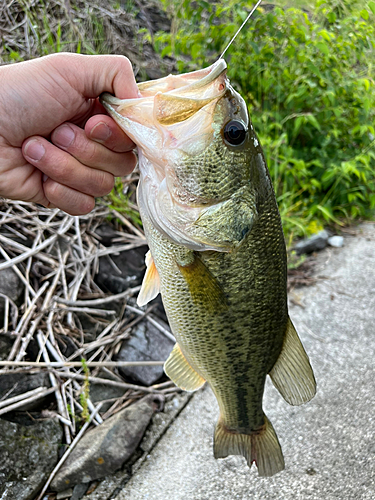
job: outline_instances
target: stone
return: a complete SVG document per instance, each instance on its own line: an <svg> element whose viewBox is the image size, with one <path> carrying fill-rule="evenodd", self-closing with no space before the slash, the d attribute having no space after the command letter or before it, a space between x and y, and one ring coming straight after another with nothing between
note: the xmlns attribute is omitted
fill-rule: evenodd
<svg viewBox="0 0 375 500"><path fill-rule="evenodd" d="M323 230L309 238L301 240L295 245L294 249L298 255L312 253L324 249L327 245L328 239L330 235L327 230Z"/></svg>
<svg viewBox="0 0 375 500"><path fill-rule="evenodd" d="M73 494L73 489L71 488L68 489L62 492L59 492L56 497L56 500L65 500L71 498Z"/></svg>
<svg viewBox="0 0 375 500"><path fill-rule="evenodd" d="M96 384L90 384L90 398L93 403L97 403L101 401L109 399L118 398L122 396L126 391L126 389L120 387L112 386L104 384ZM112 375L107 372L100 370L98 377L101 378L119 381L119 380L116 376ZM114 403L114 402L103 403L103 404L100 410L101 413L105 413Z"/></svg>
<svg viewBox="0 0 375 500"><path fill-rule="evenodd" d="M5 333L0 333L0 361L6 361L10 353L13 344L14 338L13 341L9 334Z"/></svg>
<svg viewBox="0 0 375 500"><path fill-rule="evenodd" d="M21 280L11 268L7 268L0 271L0 293L8 297L15 302L18 300L23 290L23 284ZM4 298L0 297L0 307L3 311L4 305Z"/></svg>
<svg viewBox="0 0 375 500"><path fill-rule="evenodd" d="M118 360L127 361L162 361L167 359L175 343L161 333L156 327L147 321L143 321L135 326L132 330L130 339L124 341L117 357ZM163 374L163 366L139 366L135 367L121 367L120 370L125 377L130 377L136 381L147 386L154 384ZM167 328L167 325L163 325Z"/></svg>
<svg viewBox="0 0 375 500"><path fill-rule="evenodd" d="M0 500L32 500L45 483L58 460L58 452L62 437L62 429L57 419L51 419L40 421L30 426L23 426L16 423L0 419Z"/></svg>
<svg viewBox="0 0 375 500"><path fill-rule="evenodd" d="M51 385L48 373L43 372L35 373L9 372L7 373L0 374L0 400L10 398L27 392L40 387L50 387ZM20 407L19 410L34 410L39 407L43 399L39 399L35 401Z"/></svg>
<svg viewBox="0 0 375 500"><path fill-rule="evenodd" d="M141 284L145 270L145 255L148 248L147 245L123 252L117 255L111 255L111 259L116 266L115 268L107 256L99 258L99 270L95 278L95 282L105 291L115 294L121 293L127 289Z"/></svg>
<svg viewBox="0 0 375 500"><path fill-rule="evenodd" d="M147 427L156 408L154 397L150 395L142 400L119 412L106 420L103 424L88 431L79 442L56 475L52 482L51 487L53 491L62 491L75 485L92 481L113 473L120 468L131 456L136 449Z"/></svg>
<svg viewBox="0 0 375 500"><path fill-rule="evenodd" d="M59 333L59 334L56 338L60 351L63 355L66 358L70 358L78 349L78 347L69 336Z"/></svg>
<svg viewBox="0 0 375 500"><path fill-rule="evenodd" d="M114 239L119 237L122 234L118 232L111 225L107 223L104 223L100 225L95 229L95 233L99 238L101 243L105 246L111 246Z"/></svg>
<svg viewBox="0 0 375 500"><path fill-rule="evenodd" d="M328 239L328 244L333 247L339 248L343 246L344 244L344 239L342 236L336 235L329 238Z"/></svg>
<svg viewBox="0 0 375 500"><path fill-rule="evenodd" d="M89 483L83 483L76 485L73 489L73 493L70 500L79 500L84 496L88 489L89 485Z"/></svg>
<svg viewBox="0 0 375 500"><path fill-rule="evenodd" d="M168 428L175 420L188 401L193 397L193 393L182 392L174 397L170 400L166 400L162 410L155 412L138 448L142 455L133 456L123 469L114 474L107 476L93 489L90 484L90 488L82 500L108 500L113 499L117 494L130 479L133 474L134 476L148 458L153 449ZM168 495L166 499L171 498Z"/></svg>

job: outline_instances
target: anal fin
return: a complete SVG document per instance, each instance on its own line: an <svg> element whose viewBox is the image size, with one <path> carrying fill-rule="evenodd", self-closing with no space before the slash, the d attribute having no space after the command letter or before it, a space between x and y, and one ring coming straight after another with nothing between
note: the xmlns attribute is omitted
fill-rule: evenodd
<svg viewBox="0 0 375 500"><path fill-rule="evenodd" d="M270 477L284 469L284 460L281 448L276 434L270 421L264 415L265 421L264 426L257 431L249 432L249 434L238 433L227 429L224 424L221 418L217 424L214 437L214 458L224 458L230 455L241 455L245 457L249 468L254 461L258 469L259 476L266 477Z"/></svg>
<svg viewBox="0 0 375 500"><path fill-rule="evenodd" d="M313 372L307 355L292 323L289 317L282 349L278 359L269 374L274 385L286 401L292 405L299 405L307 402L313 398L316 392L316 384Z"/></svg>
<svg viewBox="0 0 375 500"><path fill-rule="evenodd" d="M142 284L141 289L137 298L137 306L143 306L152 300L159 294L160 290L160 278L150 251L148 251L145 258L146 268L145 276L144 276Z"/></svg>
<svg viewBox="0 0 375 500"><path fill-rule="evenodd" d="M180 388L188 392L192 392L197 390L204 385L205 381L190 365L183 354L178 344L176 343L170 355L164 365L164 370L168 377Z"/></svg>

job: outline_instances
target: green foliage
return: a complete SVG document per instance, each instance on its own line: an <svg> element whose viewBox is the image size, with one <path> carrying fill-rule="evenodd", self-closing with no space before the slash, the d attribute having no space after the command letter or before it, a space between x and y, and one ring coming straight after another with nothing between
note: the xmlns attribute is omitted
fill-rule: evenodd
<svg viewBox="0 0 375 500"><path fill-rule="evenodd" d="M355 2L347 0L317 0L309 11L292 8L260 8L242 31L226 55L229 79L247 102L254 126L260 136L274 185L285 229L288 235L299 235L312 232L323 223L340 224L350 219L369 216L375 207L375 83L374 79L375 23L375 2ZM176 57L179 71L189 71L209 65L219 56L246 16L253 2L237 1L219 2L162 0L173 21L171 33L159 32L155 37L155 48L163 54Z"/></svg>
<svg viewBox="0 0 375 500"><path fill-rule="evenodd" d="M134 185L128 186L124 186L123 178L116 178L115 185L112 191L108 194L109 206L110 208L126 216L133 224L139 228L142 228L142 222L138 210L134 205L131 200L135 197L134 189Z"/></svg>
<svg viewBox="0 0 375 500"><path fill-rule="evenodd" d="M85 378L82 388L82 391L80 395L80 401L82 408L82 412L81 416L84 421L86 422L89 420L90 416L88 405L89 393L89 376L90 372L85 359L83 358L82 357L81 361L84 374Z"/></svg>

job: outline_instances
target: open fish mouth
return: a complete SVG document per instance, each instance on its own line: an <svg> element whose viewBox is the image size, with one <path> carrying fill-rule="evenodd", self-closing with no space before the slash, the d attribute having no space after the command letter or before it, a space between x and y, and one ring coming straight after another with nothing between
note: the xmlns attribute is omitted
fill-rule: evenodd
<svg viewBox="0 0 375 500"><path fill-rule="evenodd" d="M111 107L118 106L119 115L125 108L133 106L135 103L144 102L148 98L153 97L157 94L167 94L170 96L183 97L195 99L214 98L218 97L217 90L219 94L224 90L224 86L220 88L220 85L224 82L217 81L218 85L213 87L212 83L222 75L225 80L227 66L224 59L220 59L212 65L206 68L192 72L179 75L169 75L159 79L143 82L137 84L142 97L135 99L119 99L108 93L103 93L100 99L104 106L111 112Z"/></svg>
<svg viewBox="0 0 375 500"><path fill-rule="evenodd" d="M166 148L172 145L178 147L180 136L186 136L186 132L183 122L192 117L200 110L224 95L226 88L226 62L221 59L210 67L193 72L180 75L169 75L163 78L137 84L142 97L134 99L119 99L107 93L102 94L100 100L106 109L119 125L152 162L154 162L155 148ZM181 125L169 131L170 127L177 124Z"/></svg>
<svg viewBox="0 0 375 500"><path fill-rule="evenodd" d="M197 221L202 221L202 214L219 207L228 200L229 196L224 193L211 194L205 187L202 179L208 166L206 159L223 146L223 125L230 120L234 113L244 124L244 128L249 127L246 106L242 98L231 87L226 75L226 61L220 59L210 67L201 70L176 76L172 75L156 80L137 84L142 97L135 99L120 99L104 93L101 97L102 103L110 115L134 142L138 148L141 179L138 190L138 201L141 210L145 211L159 231L173 241L194 250L211 250L228 251L226 241L218 243L201 234L202 230L197 229ZM205 181L209 186L208 175Z"/></svg>

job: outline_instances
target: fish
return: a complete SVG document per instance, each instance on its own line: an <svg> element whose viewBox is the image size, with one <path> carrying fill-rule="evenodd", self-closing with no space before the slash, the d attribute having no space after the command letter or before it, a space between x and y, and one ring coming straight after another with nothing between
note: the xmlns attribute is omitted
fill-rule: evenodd
<svg viewBox="0 0 375 500"><path fill-rule="evenodd" d="M101 95L101 102L116 122L137 145L139 161L140 179L137 191L138 204L149 248L146 258L146 272L137 302L142 307L160 293L171 328L177 342L164 366L165 372L176 385L185 391L196 391L207 382L217 399L220 415L214 433L214 458L224 458L230 455L243 455L250 468L255 462L259 476L270 477L286 467L276 432L261 407L267 374L286 401L293 406L308 402L315 395L316 383L309 360L288 313L287 296L287 257L282 226L274 191L261 145L252 124L244 98L229 84L226 61L222 58L209 67L185 74L174 75L138 84L141 98L122 100L108 94Z"/></svg>

